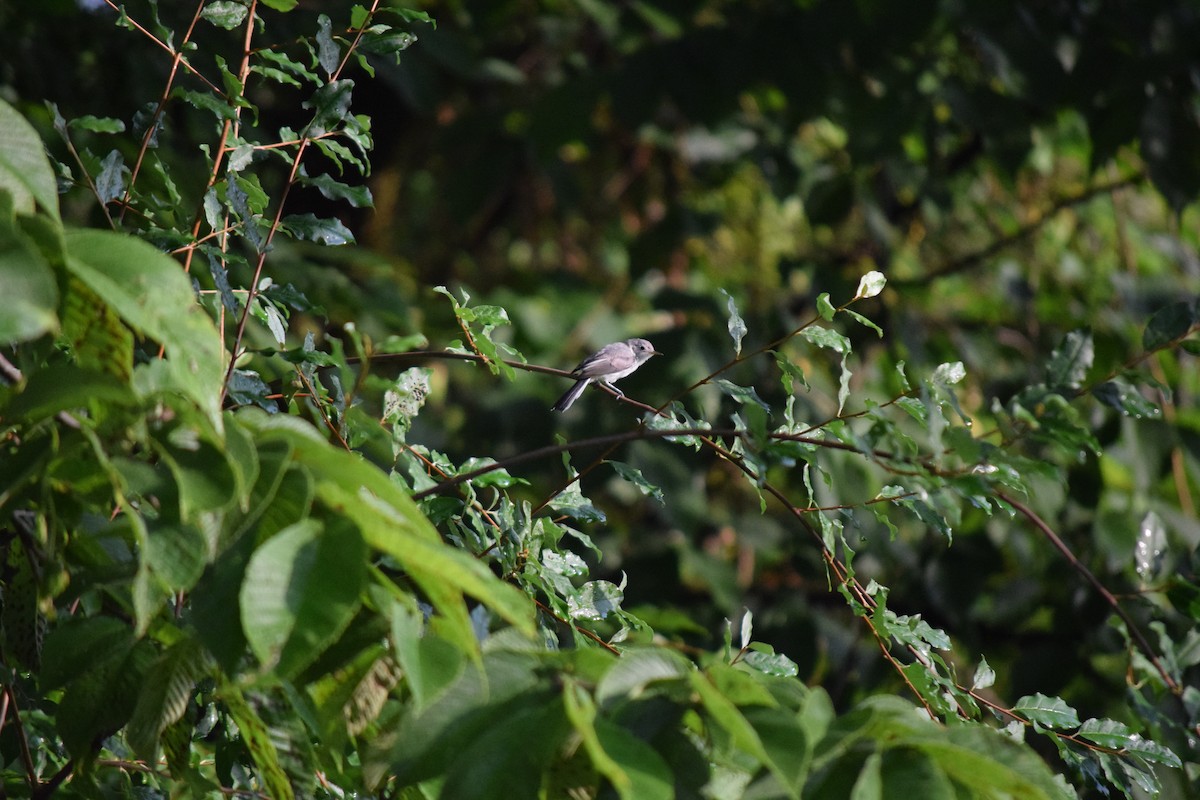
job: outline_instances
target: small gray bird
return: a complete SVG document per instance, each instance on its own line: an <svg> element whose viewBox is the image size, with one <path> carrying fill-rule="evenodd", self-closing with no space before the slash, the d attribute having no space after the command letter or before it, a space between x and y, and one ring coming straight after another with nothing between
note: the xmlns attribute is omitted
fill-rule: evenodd
<svg viewBox="0 0 1200 800"><path fill-rule="evenodd" d="M612 385L614 381L629 375L651 357L659 354L647 339L633 338L625 341L609 344L584 359L571 373L578 379L575 385L564 394L551 408L556 411L566 411L582 393L589 383L595 381L614 390L620 398L624 394Z"/></svg>

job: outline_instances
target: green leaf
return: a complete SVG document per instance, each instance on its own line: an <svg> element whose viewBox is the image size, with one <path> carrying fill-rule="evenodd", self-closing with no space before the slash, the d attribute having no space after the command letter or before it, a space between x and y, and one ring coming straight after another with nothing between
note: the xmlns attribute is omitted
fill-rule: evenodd
<svg viewBox="0 0 1200 800"><path fill-rule="evenodd" d="M228 30L232 30L240 26L245 20L249 11L246 5L235 0L214 0L204 7L201 13L201 17L215 26ZM265 3L270 7L273 3Z"/></svg>
<svg viewBox="0 0 1200 800"><path fill-rule="evenodd" d="M1117 378L1098 386L1092 391L1096 399L1128 416L1138 419L1145 418L1158 418L1162 410L1155 404L1146 398L1137 388L1122 378Z"/></svg>
<svg viewBox="0 0 1200 800"><path fill-rule="evenodd" d="M1092 718L1083 722L1076 734L1082 738L1108 748L1116 750L1124 748L1130 740L1132 732L1125 724L1111 719L1098 719Z"/></svg>
<svg viewBox="0 0 1200 800"><path fill-rule="evenodd" d="M361 536L353 526L342 524L325 527L316 519L307 519L286 528L257 549L248 564L240 595L241 619L251 649L263 665L285 677L293 675L322 653L347 626L357 609L366 574L366 551Z"/></svg>
<svg viewBox="0 0 1200 800"><path fill-rule="evenodd" d="M619 611L623 600L623 590L609 581L596 580L586 583L568 598L569 611L571 619L580 619L596 621L604 619Z"/></svg>
<svg viewBox="0 0 1200 800"><path fill-rule="evenodd" d="M352 206L356 208L370 208L374 206L372 194L369 187L365 185L353 186L336 181L333 177L327 174L322 174L314 177L302 176L299 181L302 184L316 187L322 195L331 200L345 200Z"/></svg>
<svg viewBox="0 0 1200 800"><path fill-rule="evenodd" d="M130 745L140 757L148 761L154 761L160 737L167 728L182 718L187 709L197 682L205 671L205 658L201 646L194 638L185 637L163 652L150 670L129 723L127 734Z"/></svg>
<svg viewBox="0 0 1200 800"><path fill-rule="evenodd" d="M822 319L828 321L832 321L838 310L831 303L829 293L824 292L818 295L816 303L818 312Z"/></svg>
<svg viewBox="0 0 1200 800"><path fill-rule="evenodd" d="M317 54L319 63L330 78L336 72L340 59L340 53L338 45L333 39L331 29L331 19L325 14L319 14L318 19L318 30L315 37L317 45Z"/></svg>
<svg viewBox="0 0 1200 800"><path fill-rule="evenodd" d="M720 293L724 294L727 300L727 309L729 316L727 324L728 331L730 336L733 340L735 347L735 354L740 357L742 341L747 332L747 327L745 322L738 312L737 306L733 297L726 291L723 288Z"/></svg>
<svg viewBox="0 0 1200 800"><path fill-rule="evenodd" d="M96 741L114 733L126 724L133 712L140 691L155 659L155 649L148 641L142 640L133 644L121 658L110 659L95 666L69 683L58 704L56 724L63 743L74 758L85 758L91 755Z"/></svg>
<svg viewBox="0 0 1200 800"><path fill-rule="evenodd" d="M955 385L964 379L966 374L964 366L961 361L940 364L935 370L932 377L932 381L937 384L944 386L948 386Z"/></svg>
<svg viewBox="0 0 1200 800"><path fill-rule="evenodd" d="M159 578L167 589L174 591L191 589L200 578L206 564L208 553L208 542L203 532L193 525L172 525L156 524L150 529L148 539L142 553L144 563L155 576Z"/></svg>
<svg viewBox="0 0 1200 800"><path fill-rule="evenodd" d="M833 350L838 353L844 355L850 353L852 348L850 340L840 333L832 329L814 326L806 328L802 331L802 335L809 341L820 347Z"/></svg>
<svg viewBox="0 0 1200 800"><path fill-rule="evenodd" d="M270 731L259 715L253 710L236 684L224 678L219 684L217 694L227 708L253 761L268 796L275 800L295 800L291 782L280 764L279 752L274 744Z"/></svg>
<svg viewBox="0 0 1200 800"><path fill-rule="evenodd" d="M844 313L848 314L852 318L861 324L875 331L877 335L881 338L883 337L883 330L878 325L868 318L850 309L846 309Z"/></svg>
<svg viewBox="0 0 1200 800"><path fill-rule="evenodd" d="M745 387L737 385L725 379L718 379L714 382L723 392L741 404L752 404L761 408L766 411L770 410L769 406L760 398L753 386Z"/></svg>
<svg viewBox="0 0 1200 800"><path fill-rule="evenodd" d="M1046 384L1053 392L1065 389L1076 390L1080 388L1093 362L1094 354L1092 335L1088 330L1080 330L1069 333L1059 348L1054 351L1047 367Z"/></svg>
<svg viewBox="0 0 1200 800"><path fill-rule="evenodd" d="M661 799L668 800L675 797L674 784L670 769L660 755L647 744L624 729L597 717L597 708L588 692L573 680L564 685L563 698L566 715L578 735L595 769L606 778L623 800Z"/></svg>
<svg viewBox="0 0 1200 800"><path fill-rule="evenodd" d="M874 752L869 755L858 773L849 796L849 800L883 800L882 757L880 753Z"/></svg>
<svg viewBox="0 0 1200 800"><path fill-rule="evenodd" d="M70 130L84 130L99 133L115 134L124 132L126 128L125 124L121 119L96 117L91 115L83 115L83 116L71 119L68 124Z"/></svg>
<svg viewBox="0 0 1200 800"><path fill-rule="evenodd" d="M49 263L32 240L17 229L8 197L3 193L4 187L0 183L0 284L3 288L3 312L0 316L0 343L7 344L33 339L58 328L58 288L54 273ZM3 164L0 162L0 181L3 181Z"/></svg>
<svg viewBox="0 0 1200 800"><path fill-rule="evenodd" d="M198 512L226 509L236 501L238 485L234 469L224 454L200 432L183 425L174 428L160 443L159 453L172 472L178 487L181 519L193 520Z"/></svg>
<svg viewBox="0 0 1200 800"><path fill-rule="evenodd" d="M292 59L283 52L270 49L258 50L257 55L265 61L275 64L280 71L293 75L310 83L317 84L320 80L318 74L312 71L302 63ZM253 68L265 75L273 75L269 68L258 66ZM294 85L299 86L300 82L296 80L287 81Z"/></svg>
<svg viewBox="0 0 1200 800"><path fill-rule="evenodd" d="M281 221L282 227L298 239L316 242L329 246L337 246L356 242L355 238L349 229L337 218L319 218L310 212L306 214L285 216Z"/></svg>
<svg viewBox="0 0 1200 800"><path fill-rule="evenodd" d="M1074 728L1080 725L1077 713L1060 698L1051 697L1039 693L1023 697L1012 707L1014 711L1030 721L1048 727L1057 729Z"/></svg>
<svg viewBox="0 0 1200 800"><path fill-rule="evenodd" d="M128 171L120 152L114 149L108 155L101 164L101 170L95 179L96 192L100 203L106 205L121 198L125 191L125 176Z"/></svg>
<svg viewBox="0 0 1200 800"><path fill-rule="evenodd" d="M1153 314L1147 324L1143 334L1143 347L1147 352L1159 349L1184 336L1197 324L1200 305L1196 300L1175 302L1162 308Z"/></svg>
<svg viewBox="0 0 1200 800"><path fill-rule="evenodd" d="M784 654L774 652L773 648L762 643L755 642L750 645L750 650L742 657L741 662L763 674L780 677L796 677L800 671L798 665Z"/></svg>
<svg viewBox="0 0 1200 800"><path fill-rule="evenodd" d="M292 11L298 4L299 0L262 0L263 4L272 9L284 13Z"/></svg>
<svg viewBox="0 0 1200 800"><path fill-rule="evenodd" d="M0 98L0 192L6 191L12 196L12 207L19 214L29 215L34 213L36 204L48 215L55 220L59 220L57 181L41 140L36 131L11 105Z"/></svg>
<svg viewBox="0 0 1200 800"><path fill-rule="evenodd" d="M277 439L291 443L299 460L312 472L318 496L330 507L339 509L357 525L368 545L396 559L426 594L437 611L445 616L449 637L463 647L473 650L478 646L460 593L470 594L530 636L534 633L532 605L522 591L499 580L484 562L459 549L446 545L409 495L383 471L352 454L332 447L308 424L283 415L269 416L257 409L246 409L239 418L258 433L261 442Z"/></svg>
<svg viewBox="0 0 1200 800"><path fill-rule="evenodd" d="M93 669L98 669L111 662L122 662L135 642L130 625L111 617L76 617L63 621L46 636L42 653L42 669L39 676L40 685L46 690L58 688Z"/></svg>
<svg viewBox="0 0 1200 800"><path fill-rule="evenodd" d="M301 105L314 111L314 117L306 132L310 136L316 137L341 127L349 116L354 80L344 79L325 84L316 90L310 99Z"/></svg>
<svg viewBox="0 0 1200 800"><path fill-rule="evenodd" d="M221 121L236 119L237 113L236 108L224 99L212 93L176 88L172 93L173 98L182 100L197 109L211 112Z"/></svg>
<svg viewBox="0 0 1200 800"><path fill-rule="evenodd" d="M1160 763L1172 768L1181 769L1183 765L1181 759L1172 751L1164 746L1135 734L1124 744L1124 749L1130 754L1155 763Z"/></svg>
<svg viewBox="0 0 1200 800"><path fill-rule="evenodd" d="M414 34L404 31L389 31L385 33L379 33L367 32L360 41L359 48L362 52L374 55L395 56L395 63L399 63L399 54L417 42L417 38Z"/></svg>
<svg viewBox="0 0 1200 800"><path fill-rule="evenodd" d="M68 269L131 326L163 345L166 353L165 368L161 374L167 381L155 388L184 393L208 415L210 422L221 429L219 399L225 358L216 330L208 316L196 302L187 274L172 260L138 238L99 230L70 230L65 236Z"/></svg>
<svg viewBox="0 0 1200 800"><path fill-rule="evenodd" d="M392 643L396 658L404 673L407 687L412 693L415 706L418 711L427 704L434 701L445 688L458 678L466 664L460 650L442 638L428 635L420 613L396 604L392 606Z"/></svg>
<svg viewBox="0 0 1200 800"><path fill-rule="evenodd" d="M606 463L616 471L620 477L636 486L642 494L651 496L660 503L665 503L664 495L660 487L650 483L638 469L622 462L607 460Z"/></svg>

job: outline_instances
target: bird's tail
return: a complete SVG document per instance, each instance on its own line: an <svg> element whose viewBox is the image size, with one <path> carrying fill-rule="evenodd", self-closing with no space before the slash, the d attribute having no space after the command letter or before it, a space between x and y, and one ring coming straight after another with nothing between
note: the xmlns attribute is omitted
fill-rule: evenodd
<svg viewBox="0 0 1200 800"><path fill-rule="evenodd" d="M566 412L582 393L586 387L590 383L590 379L585 378L577 381L552 407L553 411Z"/></svg>

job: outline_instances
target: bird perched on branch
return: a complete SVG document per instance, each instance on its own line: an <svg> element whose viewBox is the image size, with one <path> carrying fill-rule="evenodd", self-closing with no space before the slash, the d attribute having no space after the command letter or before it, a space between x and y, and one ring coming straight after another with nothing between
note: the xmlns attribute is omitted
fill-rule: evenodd
<svg viewBox="0 0 1200 800"><path fill-rule="evenodd" d="M614 390L620 398L624 394L612 384L613 382L632 373L651 357L659 354L647 339L633 338L625 341L606 345L583 360L571 373L578 381L551 408L556 411L566 411L582 393L589 383L597 382Z"/></svg>

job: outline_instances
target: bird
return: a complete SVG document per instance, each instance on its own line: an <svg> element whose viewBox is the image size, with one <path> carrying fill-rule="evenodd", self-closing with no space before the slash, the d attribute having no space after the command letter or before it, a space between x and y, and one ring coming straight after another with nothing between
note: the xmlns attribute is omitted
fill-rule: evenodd
<svg viewBox="0 0 1200 800"><path fill-rule="evenodd" d="M627 340L606 345L584 359L571 373L578 381L552 406L552 410L565 412L582 393L589 383L595 381L615 391L618 397L624 397L623 393L613 385L613 382L632 373L651 357L660 354L648 340L640 338L632 338Z"/></svg>

